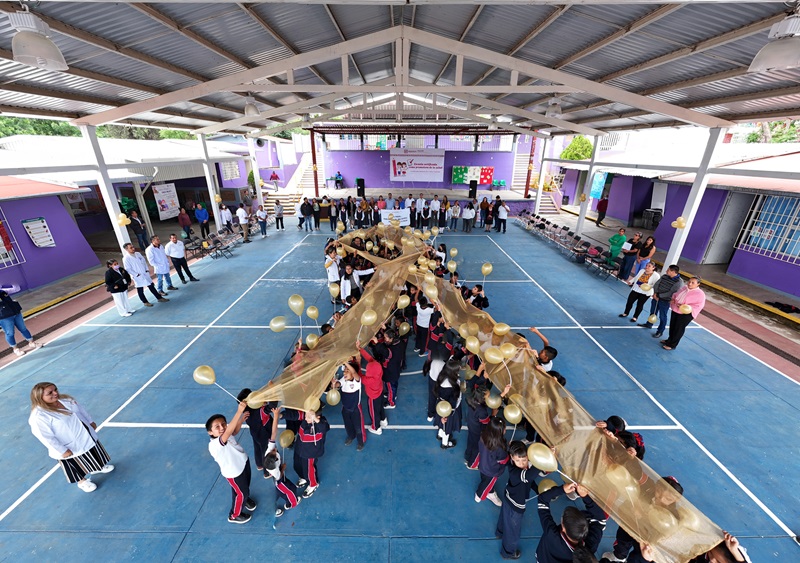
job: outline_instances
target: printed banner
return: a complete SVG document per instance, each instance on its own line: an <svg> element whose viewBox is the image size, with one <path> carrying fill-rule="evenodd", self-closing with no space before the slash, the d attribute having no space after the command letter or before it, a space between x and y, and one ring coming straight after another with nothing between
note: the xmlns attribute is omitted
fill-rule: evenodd
<svg viewBox="0 0 800 563"><path fill-rule="evenodd" d="M444 149L390 149L390 180L402 182L442 182L444 177Z"/></svg>
<svg viewBox="0 0 800 563"><path fill-rule="evenodd" d="M477 181L480 184L487 185L492 183L493 179L494 167L468 166L454 166L452 170L452 184L468 184L473 180Z"/></svg>
<svg viewBox="0 0 800 563"><path fill-rule="evenodd" d="M21 222L32 241L37 247L55 247L56 245L51 232L44 217L39 217L22 220Z"/></svg>
<svg viewBox="0 0 800 563"><path fill-rule="evenodd" d="M400 226L406 226L410 225L410 209L400 209L388 210L384 209L380 210L381 218L382 223L389 225L391 220L389 218L389 214L393 215L393 219L400 221Z"/></svg>
<svg viewBox="0 0 800 563"><path fill-rule="evenodd" d="M174 183L167 184L153 185L152 188L159 213L160 220L177 217L179 213L180 208Z"/></svg>
<svg viewBox="0 0 800 563"><path fill-rule="evenodd" d="M592 182L590 194L590 197L594 199L600 199L602 196L608 174L607 172L595 172Z"/></svg>

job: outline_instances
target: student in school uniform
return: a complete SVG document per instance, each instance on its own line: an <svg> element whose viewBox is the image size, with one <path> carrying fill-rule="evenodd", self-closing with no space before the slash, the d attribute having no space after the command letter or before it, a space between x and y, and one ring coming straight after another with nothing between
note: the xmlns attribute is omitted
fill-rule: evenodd
<svg viewBox="0 0 800 563"><path fill-rule="evenodd" d="M329 288L333 284L337 284L341 281L340 270L340 265L341 259L337 254L335 246L333 244L326 249L326 256L324 266L326 270L328 284ZM330 302L335 303L335 299L332 298Z"/></svg>
<svg viewBox="0 0 800 563"><path fill-rule="evenodd" d="M475 502L479 503L487 499L497 506L501 506L502 502L494 490L497 481L504 471L510 459L507 450L507 443L505 437L505 423L503 419L493 416L483 431L479 443L479 456L478 465L481 477L475 495Z"/></svg>
<svg viewBox="0 0 800 563"><path fill-rule="evenodd" d="M415 326L416 334L414 352L418 352L420 357L427 356L427 350L428 334L431 318L434 312L434 309L425 296L418 293L417 300Z"/></svg>
<svg viewBox="0 0 800 563"><path fill-rule="evenodd" d="M366 434L361 399L362 389L360 365L356 362L352 361L343 364L342 377L336 381L335 386L341 390L342 416L347 436L344 446L349 446L354 439L358 441L357 451L362 451L366 440Z"/></svg>
<svg viewBox="0 0 800 563"><path fill-rule="evenodd" d="M478 446L482 431L491 419L492 413L485 403L485 401L489 394L488 388L483 385L474 388L466 395L467 413L467 420L468 432L467 443L464 456L466 468L473 470L478 470Z"/></svg>
<svg viewBox="0 0 800 563"><path fill-rule="evenodd" d="M554 487L538 495L538 512L543 532L537 547L536 556L537 563L572 563L575 555L586 557L594 554L601 541L606 522L605 512L588 496L588 489L572 482L559 487ZM583 498L586 510L582 511L573 506L568 506L563 512L560 524L556 523L552 516L550 503L564 493L569 494L575 492Z"/></svg>
<svg viewBox="0 0 800 563"><path fill-rule="evenodd" d="M368 399L369 410L371 418L371 424L368 428L368 432L381 436L383 428L388 428L388 420L385 415L383 404L383 368L381 363L384 358L373 348L371 352L361 346L358 340L356 344L360 352L361 357L368 363L362 374L362 380ZM373 343L377 343L377 339L373 339Z"/></svg>
<svg viewBox="0 0 800 563"><path fill-rule="evenodd" d="M301 488L307 486L306 490L302 493L303 498L310 498L319 486L317 462L324 454L326 437L330 427L326 418L313 411L305 411L304 416L296 435L294 454L294 468L299 478L297 485Z"/></svg>
<svg viewBox="0 0 800 563"><path fill-rule="evenodd" d="M442 443L440 448L447 449L456 446L456 440L452 437L453 433L460 432L462 422L461 403L462 398L459 378L460 362L450 359L445 365L437 378L434 388L434 394L437 402L445 401L450 404L452 411L448 417L441 417L436 413L436 424L439 429L438 436Z"/></svg>
<svg viewBox="0 0 800 563"><path fill-rule="evenodd" d="M346 264L340 280L340 297L343 301L351 295L355 295L356 298L360 298L363 288L361 277L374 273L374 268L356 269L352 264Z"/></svg>
<svg viewBox="0 0 800 563"><path fill-rule="evenodd" d="M396 401L398 390L398 385L404 357L404 346L394 329L385 329L382 334L383 342L380 344L385 351L382 364L383 370L382 378L385 384L386 402L383 408L388 410L396 408Z"/></svg>
<svg viewBox="0 0 800 563"><path fill-rule="evenodd" d="M502 539L500 554L503 559L520 559L521 553L518 548L521 531L521 527L526 505L534 480L534 472L530 470L526 445L521 441L513 441L508 448L511 459L508 482L505 491L505 501L502 506L500 516L496 528L495 535Z"/></svg>
<svg viewBox="0 0 800 563"><path fill-rule="evenodd" d="M271 435L271 429L273 425L273 416L278 415L277 403L265 403L262 407L255 409L248 406L245 411L248 422L248 426L253 443L254 457L257 471L263 472L265 478L269 478L263 466L264 457L267 453ZM250 395L251 389L243 388L238 395L236 399L242 402Z"/></svg>
<svg viewBox="0 0 800 563"><path fill-rule="evenodd" d="M251 520L251 514L257 507L256 501L249 497L251 476L251 469L248 456L234 436L239 433L243 422L248 418L246 411L248 405L242 400L235 414L229 424L223 414L214 414L207 421L205 427L211 439L208 448L212 456L219 465L222 476L227 480L232 489L232 505L227 522L238 524L243 524Z"/></svg>
<svg viewBox="0 0 800 563"><path fill-rule="evenodd" d="M470 303L477 308L482 310L489 307L489 301L485 294L482 284L476 284L464 299Z"/></svg>
<svg viewBox="0 0 800 563"><path fill-rule="evenodd" d="M276 448L276 441L278 433L278 413L276 412L272 418L272 430L267 453L264 459L265 477L274 479L276 490L276 505L275 516L280 517L288 510L294 508L301 502L302 498L298 493L297 486L285 476L286 465L282 462L281 457Z"/></svg>

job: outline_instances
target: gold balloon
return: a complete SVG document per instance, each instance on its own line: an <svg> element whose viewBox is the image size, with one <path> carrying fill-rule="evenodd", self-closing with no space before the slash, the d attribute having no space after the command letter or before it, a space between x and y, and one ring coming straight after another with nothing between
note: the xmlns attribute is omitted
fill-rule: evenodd
<svg viewBox="0 0 800 563"><path fill-rule="evenodd" d="M474 354L478 354L480 351L480 341L474 336L470 336L466 338L465 345L468 350L469 351Z"/></svg>
<svg viewBox="0 0 800 563"><path fill-rule="evenodd" d="M270 320L269 327L273 332L282 332L286 327L286 318L283 316L277 316Z"/></svg>
<svg viewBox="0 0 800 563"><path fill-rule="evenodd" d="M389 240L390 241L387 241L386 245L389 250L394 250L395 248L395 244L393 241Z"/></svg>
<svg viewBox="0 0 800 563"><path fill-rule="evenodd" d="M439 230L438 226L435 226L430 229L430 230L432 234L434 237L438 236L439 232Z"/></svg>
<svg viewBox="0 0 800 563"><path fill-rule="evenodd" d="M429 299L434 300L438 299L438 291L435 285L424 285L424 293Z"/></svg>
<svg viewBox="0 0 800 563"><path fill-rule="evenodd" d="M692 313L693 310L691 306L687 304L682 304L679 308L680 313L684 314L688 314Z"/></svg>
<svg viewBox="0 0 800 563"><path fill-rule="evenodd" d="M459 335L463 338L465 339L469 337L469 335L467 323L462 323L458 328Z"/></svg>
<svg viewBox="0 0 800 563"><path fill-rule="evenodd" d="M398 220L391 220L390 222L392 226L397 228L398 227L400 226L400 221Z"/></svg>
<svg viewBox="0 0 800 563"><path fill-rule="evenodd" d="M366 234L364 230L360 229L358 230L357 230L354 236L363 240L366 236Z"/></svg>
<svg viewBox="0 0 800 563"><path fill-rule="evenodd" d="M457 256L458 252L457 248L451 248L449 252L450 256L453 258L455 258Z"/></svg>
<svg viewBox="0 0 800 563"><path fill-rule="evenodd" d="M286 448L290 447L293 443L295 439L295 433L291 430L287 429L282 431L279 437L279 443L281 447Z"/></svg>
<svg viewBox="0 0 800 563"><path fill-rule="evenodd" d="M421 256L417 259L417 263L422 267L426 267L428 263L428 259L424 256Z"/></svg>
<svg viewBox="0 0 800 563"><path fill-rule="evenodd" d="M510 326L505 323L498 323L494 325L493 330L494 334L499 336L503 336L507 334L510 330Z"/></svg>
<svg viewBox="0 0 800 563"><path fill-rule="evenodd" d="M681 216L680 216L676 218L676 222L680 225L680 224L684 224L685 226L685 218Z"/></svg>
<svg viewBox="0 0 800 563"><path fill-rule="evenodd" d="M412 264L409 264L408 267L408 272L411 274L415 274L417 273L417 269L416 265Z"/></svg>
<svg viewBox="0 0 800 563"><path fill-rule="evenodd" d="M121 213L118 215L118 219L121 220L123 220L127 218L127 215L125 213Z"/></svg>
<svg viewBox="0 0 800 563"><path fill-rule="evenodd" d="M679 228L679 225L677 221L673 221L672 223L671 221L671 227L674 228Z"/></svg>
<svg viewBox="0 0 800 563"><path fill-rule="evenodd" d="M308 345L309 349L311 349L315 348L318 343L319 339L319 336L315 333L309 333L306 337L306 344Z"/></svg>
<svg viewBox="0 0 800 563"><path fill-rule="evenodd" d="M528 457L533 466L543 471L550 472L556 471L558 467L557 461L553 452L545 445L541 443L531 443L528 448Z"/></svg>
<svg viewBox="0 0 800 563"><path fill-rule="evenodd" d="M648 317L647 322L651 324L656 324L654 323L658 322L658 316L655 314L653 314Z"/></svg>
<svg viewBox="0 0 800 563"><path fill-rule="evenodd" d="M468 330L469 334L475 336L477 335L479 331L479 327L477 323L473 322L469 322L468 325Z"/></svg>
<svg viewBox="0 0 800 563"><path fill-rule="evenodd" d="M395 219L395 217L393 213L389 213L391 214L388 214L388 219L391 221Z"/></svg>
<svg viewBox="0 0 800 563"><path fill-rule="evenodd" d="M217 194L216 196L215 194L215 202L220 203L222 200L221 196Z"/></svg>
<svg viewBox="0 0 800 563"><path fill-rule="evenodd" d="M131 224L131 220L128 218L127 217L124 221L124 225L126 226L130 224Z"/></svg>
<svg viewBox="0 0 800 563"><path fill-rule="evenodd" d="M399 334L400 336L404 336L406 334L410 331L410 324L407 322L403 322L399 327Z"/></svg>
<svg viewBox="0 0 800 563"><path fill-rule="evenodd" d="M370 326L374 324L377 320L377 313L372 309L368 309L362 313L361 320L361 324L364 326Z"/></svg>
<svg viewBox="0 0 800 563"><path fill-rule="evenodd" d="M212 367L207 365L200 365L194 370L193 375L193 379L198 383L202 385L209 385L214 384L216 380L215 373Z"/></svg>
<svg viewBox="0 0 800 563"><path fill-rule="evenodd" d="M365 247L367 251L371 251L373 249L374 245L375 244L371 241L367 241L365 244Z"/></svg>
<svg viewBox="0 0 800 563"><path fill-rule="evenodd" d="M125 226L125 221L121 219L118 219L117 222L118 225L122 227Z"/></svg>
<svg viewBox="0 0 800 563"><path fill-rule="evenodd" d="M504 416L509 423L516 425L520 423L522 419L522 412L520 408L515 404L508 404L504 409Z"/></svg>
<svg viewBox="0 0 800 563"><path fill-rule="evenodd" d="M490 394L486 399L486 406L493 410L498 409L502 404L502 398L498 395Z"/></svg>
<svg viewBox="0 0 800 563"><path fill-rule="evenodd" d="M502 353L499 348L495 347L489 347L484 353L484 357L486 362L492 364L497 364L502 362L504 358Z"/></svg>
<svg viewBox="0 0 800 563"><path fill-rule="evenodd" d="M467 367L464 371L464 377L465 381L467 381L471 379L476 376L476 371L472 369L468 368Z"/></svg>
<svg viewBox="0 0 800 563"><path fill-rule="evenodd" d="M680 522L683 527L694 530L699 530L702 523L700 518L696 512L684 506L682 506L677 508Z"/></svg>
<svg viewBox="0 0 800 563"><path fill-rule="evenodd" d="M377 224L378 231L379 231L383 232L386 228L386 224L382 222L381 222Z"/></svg>
<svg viewBox="0 0 800 563"><path fill-rule="evenodd" d="M261 408L264 404L264 402L262 401L257 401L255 402L245 399L248 407L252 409L257 410Z"/></svg>
<svg viewBox="0 0 800 563"><path fill-rule="evenodd" d="M297 294L294 294L289 297L288 302L289 307L296 315L301 316L304 310L304 301L303 297Z"/></svg>
<svg viewBox="0 0 800 563"><path fill-rule="evenodd" d="M431 284L435 284L436 282L436 277L433 273L429 272L425 274L424 279L425 283Z"/></svg>
<svg viewBox="0 0 800 563"><path fill-rule="evenodd" d="M336 231L340 233L344 231L345 229L345 227L343 223L338 223L336 227Z"/></svg>
<svg viewBox="0 0 800 563"><path fill-rule="evenodd" d="M410 297L407 295L402 295L398 298L397 303L397 308L402 309L404 309L410 305Z"/></svg>
<svg viewBox="0 0 800 563"><path fill-rule="evenodd" d="M451 405L448 401L442 400L437 403L436 407L436 411L439 416L443 418L449 417L453 410Z"/></svg>
<svg viewBox="0 0 800 563"><path fill-rule="evenodd" d="M605 476L613 485L620 489L636 487L636 482L626 468L621 465L614 465L606 470Z"/></svg>
<svg viewBox="0 0 800 563"><path fill-rule="evenodd" d="M482 265L481 269L482 275L487 276L491 274L493 270L493 267L491 263L487 262Z"/></svg>
<svg viewBox="0 0 800 563"><path fill-rule="evenodd" d="M337 283L333 283L329 285L329 292L332 298L337 298L340 292L340 288L338 284Z"/></svg>
<svg viewBox="0 0 800 563"><path fill-rule="evenodd" d="M307 316L313 320L314 320L318 319L319 315L319 311L317 307L315 306L309 306L306 311Z"/></svg>
<svg viewBox="0 0 800 563"><path fill-rule="evenodd" d="M649 291L651 289L651 285L646 283L642 283L644 284L641 284L640 289L645 292Z"/></svg>
<svg viewBox="0 0 800 563"><path fill-rule="evenodd" d="M332 389L328 390L326 394L326 401L329 406L334 406L340 403L341 397L340 391L332 388Z"/></svg>
<svg viewBox="0 0 800 563"><path fill-rule="evenodd" d="M321 409L321 404L319 398L315 396L310 396L305 399L304 404L304 411L308 412L310 411L317 412Z"/></svg>
<svg viewBox="0 0 800 563"><path fill-rule="evenodd" d="M513 343L507 342L500 345L500 350L502 354L505 359L509 359L513 358L516 354L517 350Z"/></svg>
<svg viewBox="0 0 800 563"><path fill-rule="evenodd" d="M446 266L448 270L448 271L452 273L456 271L457 267L457 262L453 260L449 260L451 261L448 261Z"/></svg>
<svg viewBox="0 0 800 563"><path fill-rule="evenodd" d="M665 534L669 534L676 530L678 523L677 518L666 508L659 506L651 506L648 512L648 519L650 522L656 529Z"/></svg>
<svg viewBox="0 0 800 563"><path fill-rule="evenodd" d="M587 198L586 194L581 194L579 198L579 201L583 203L584 202L588 199Z"/></svg>
<svg viewBox="0 0 800 563"><path fill-rule="evenodd" d="M411 226L407 226L403 228L404 232L408 234L412 234L413 232L413 230Z"/></svg>
<svg viewBox="0 0 800 563"><path fill-rule="evenodd" d="M423 234L421 230L417 229L413 231L414 238L415 237L419 239L422 239Z"/></svg>
<svg viewBox="0 0 800 563"><path fill-rule="evenodd" d="M544 478L538 485L537 490L540 494L553 488L559 486L556 482L550 479Z"/></svg>
<svg viewBox="0 0 800 563"><path fill-rule="evenodd" d="M337 247L336 250L337 255L341 257L345 257L346 253L345 249L342 247Z"/></svg>

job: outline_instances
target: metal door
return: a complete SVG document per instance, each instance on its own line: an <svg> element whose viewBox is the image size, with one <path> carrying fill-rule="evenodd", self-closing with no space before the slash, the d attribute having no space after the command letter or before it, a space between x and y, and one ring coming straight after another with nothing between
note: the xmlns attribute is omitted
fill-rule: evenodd
<svg viewBox="0 0 800 563"><path fill-rule="evenodd" d="M755 195L750 193L738 192L729 192L723 209L720 215L702 261L703 264L728 264L732 257L735 247L736 240L747 217Z"/></svg>

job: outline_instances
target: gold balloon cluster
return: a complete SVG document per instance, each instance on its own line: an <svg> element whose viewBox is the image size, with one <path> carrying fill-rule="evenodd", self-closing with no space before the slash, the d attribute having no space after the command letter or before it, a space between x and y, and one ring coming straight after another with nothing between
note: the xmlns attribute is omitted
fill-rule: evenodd
<svg viewBox="0 0 800 563"><path fill-rule="evenodd" d="M673 228L680 229L684 229L686 226L686 222L684 218L685 217L679 216L676 220L671 223L671 227Z"/></svg>
<svg viewBox="0 0 800 563"><path fill-rule="evenodd" d="M117 220L117 224L122 227L129 225L131 221L125 213L120 213L118 216Z"/></svg>
<svg viewBox="0 0 800 563"><path fill-rule="evenodd" d="M301 318L301 331L302 329L302 316L305 311L306 316L316 322L319 317L319 309L315 306L309 306L306 310L304 298L298 294L293 294L288 299L288 305L291 311ZM287 327L287 320L285 316L276 316L270 320L269 325L270 330L277 333L282 332ZM315 348L319 341L320 336L315 333L309 333L305 338L306 345L311 349ZM329 288L332 298L338 296L339 288L338 284L331 284Z"/></svg>

